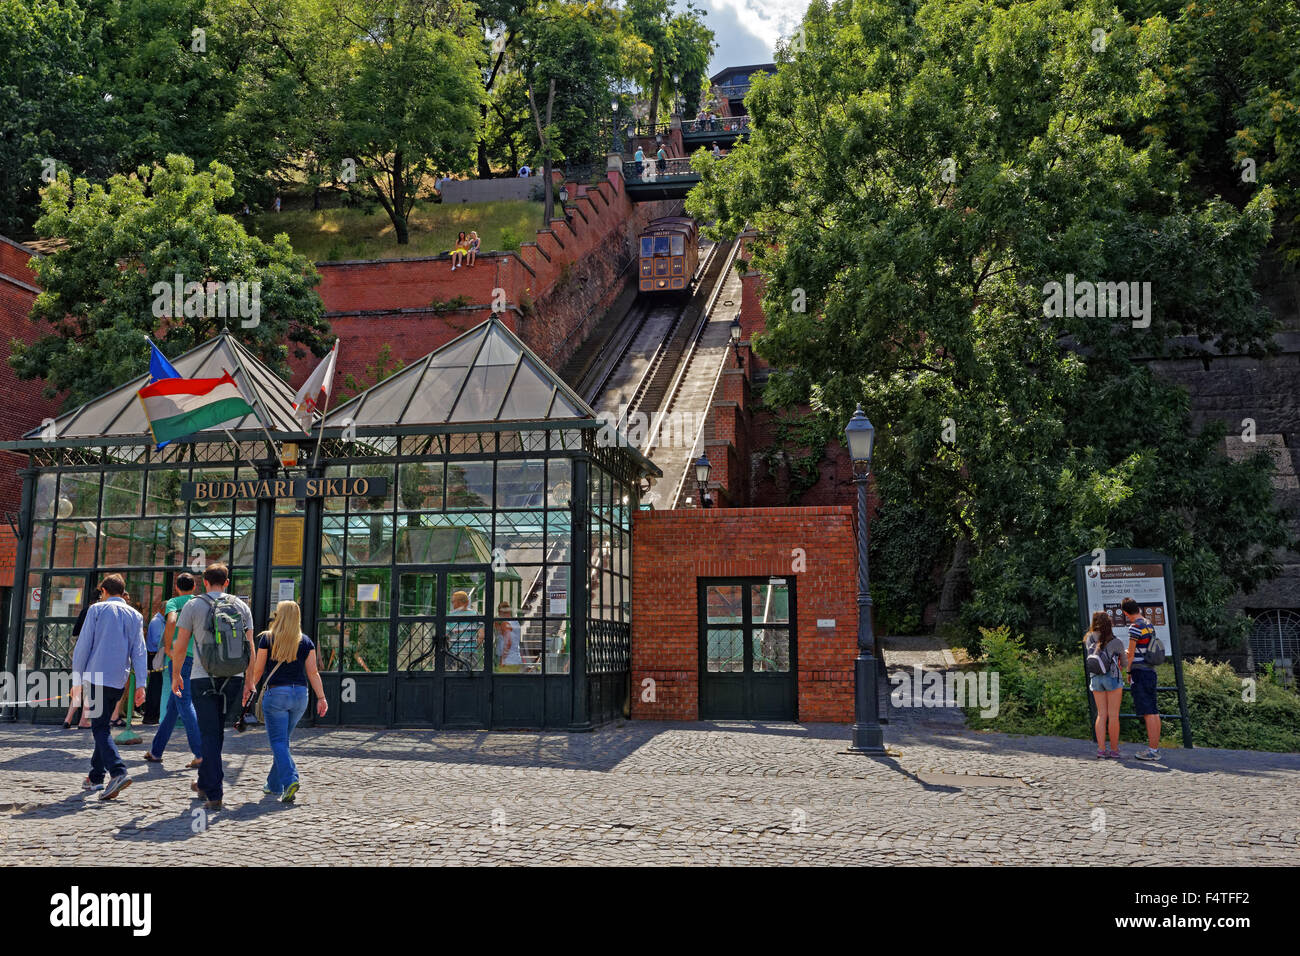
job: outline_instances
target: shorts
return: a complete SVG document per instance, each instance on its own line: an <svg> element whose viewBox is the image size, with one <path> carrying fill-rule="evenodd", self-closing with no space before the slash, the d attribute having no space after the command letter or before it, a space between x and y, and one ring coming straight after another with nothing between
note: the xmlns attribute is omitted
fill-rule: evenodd
<svg viewBox="0 0 1300 956"><path fill-rule="evenodd" d="M1131 674L1133 683L1131 688L1135 713L1140 716L1149 715L1157 715L1159 711L1156 700L1157 675L1154 670L1146 669L1132 669Z"/></svg>
<svg viewBox="0 0 1300 956"><path fill-rule="evenodd" d="M1092 691L1105 692L1111 692L1121 689L1122 685L1121 679L1117 676L1106 674L1094 675L1090 677L1089 688Z"/></svg>

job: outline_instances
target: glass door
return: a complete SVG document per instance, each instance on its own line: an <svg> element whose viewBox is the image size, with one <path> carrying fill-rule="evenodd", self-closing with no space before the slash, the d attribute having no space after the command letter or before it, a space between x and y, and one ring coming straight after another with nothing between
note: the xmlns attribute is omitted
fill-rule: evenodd
<svg viewBox="0 0 1300 956"><path fill-rule="evenodd" d="M785 578L746 578L700 581L699 590L700 668L700 714L702 719L794 720L797 716L793 582Z"/></svg>

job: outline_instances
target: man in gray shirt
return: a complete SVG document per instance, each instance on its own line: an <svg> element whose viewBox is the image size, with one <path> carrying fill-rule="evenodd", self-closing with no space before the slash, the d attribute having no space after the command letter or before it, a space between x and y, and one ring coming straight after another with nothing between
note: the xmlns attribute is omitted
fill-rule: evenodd
<svg viewBox="0 0 1300 956"><path fill-rule="evenodd" d="M220 810L222 805L224 775L221 761L226 713L225 680L211 678L203 667L200 653L193 654L191 680L192 698L198 719L202 748L202 761L198 769L198 781L191 786L209 810ZM225 592L229 579L228 568L222 564L212 564L206 568L203 575L207 593L188 602L182 609L178 618L172 651L173 675L172 691L179 696L183 683L182 669L192 634L198 633L196 639L211 640L210 619L215 602ZM253 646L253 622L250 609L244 602L232 596L241 617L241 630L249 648L249 667L244 676L243 700L247 699L252 689L251 672L255 654Z"/></svg>
<svg viewBox="0 0 1300 956"><path fill-rule="evenodd" d="M98 588L105 599L89 607L73 655L73 703L79 703L83 683L90 685L91 700L86 702L83 716L90 713L94 747L90 772L82 784L83 790L102 790L99 800L110 800L132 783L112 737L111 726L112 713L128 682L128 673L134 671L136 680L135 701L136 706L144 704L147 678L142 615L124 601L125 583L121 574L108 574ZM106 787L103 782L106 771L110 778Z"/></svg>

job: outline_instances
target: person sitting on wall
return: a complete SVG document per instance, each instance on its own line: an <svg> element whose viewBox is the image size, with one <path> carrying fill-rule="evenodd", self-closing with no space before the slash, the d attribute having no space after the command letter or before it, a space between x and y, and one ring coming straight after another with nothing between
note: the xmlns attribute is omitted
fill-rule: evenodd
<svg viewBox="0 0 1300 956"><path fill-rule="evenodd" d="M476 231L470 231L467 249L467 266L474 267L476 256L481 244L481 240Z"/></svg>
<svg viewBox="0 0 1300 956"><path fill-rule="evenodd" d="M455 248L451 251L452 263L452 272L464 264L464 260L469 252L469 240L465 232L461 230L458 234Z"/></svg>

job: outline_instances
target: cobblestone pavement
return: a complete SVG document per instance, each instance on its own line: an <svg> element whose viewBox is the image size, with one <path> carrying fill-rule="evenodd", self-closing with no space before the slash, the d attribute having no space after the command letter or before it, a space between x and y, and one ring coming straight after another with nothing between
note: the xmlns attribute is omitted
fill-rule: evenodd
<svg viewBox="0 0 1300 956"><path fill-rule="evenodd" d="M284 806L259 794L271 758L263 731L227 736L227 805L196 833L184 747L169 751L162 766L143 763L141 745L124 749L134 784L115 801L101 802L78 789L88 765L89 733L20 724L0 724L0 864L332 864L362 863L855 864L1300 863L1300 755L1203 750L1167 752L1161 765L1094 760L1088 742L976 733L933 711L909 711L886 728L892 755L880 760L846 754L849 729L842 725L629 722L587 734L332 730L299 729L293 743L304 785L296 805Z"/></svg>

